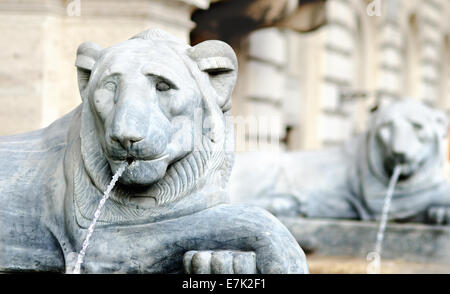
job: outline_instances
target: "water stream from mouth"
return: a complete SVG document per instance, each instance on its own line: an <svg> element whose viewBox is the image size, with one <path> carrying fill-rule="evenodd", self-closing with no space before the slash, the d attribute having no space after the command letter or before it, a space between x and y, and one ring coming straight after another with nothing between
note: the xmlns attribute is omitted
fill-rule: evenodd
<svg viewBox="0 0 450 294"><path fill-rule="evenodd" d="M119 168L114 175L107 188L104 192L102 199L100 201L94 214L94 218L90 225L88 229L87 234L83 243L81 251L78 254L75 265L71 273L76 274L80 274L81 269L81 265L83 264L87 248L89 246L90 240L95 228L97 221L101 214L102 209L109 197L111 192L120 176L121 176L130 163L126 161L121 164ZM70 271L70 267L69 268Z"/></svg>
<svg viewBox="0 0 450 294"><path fill-rule="evenodd" d="M400 175L402 171L402 166L397 165L390 179L384 202L380 223L376 237L375 250L374 252L370 252L367 256L367 260L371 260L367 268L367 273L373 273L377 274L380 273L381 259L382 245L384 238L385 231L388 219L388 214L390 209L392 197L397 183Z"/></svg>

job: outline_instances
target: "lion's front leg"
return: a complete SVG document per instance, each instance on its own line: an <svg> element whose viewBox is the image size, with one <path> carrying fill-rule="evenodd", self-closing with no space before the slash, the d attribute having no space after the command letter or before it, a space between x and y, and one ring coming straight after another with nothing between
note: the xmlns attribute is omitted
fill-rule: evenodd
<svg viewBox="0 0 450 294"><path fill-rule="evenodd" d="M212 251L210 250L198 251L192 250L194 251L189 251L184 254L183 263L185 273L190 274L257 274L256 263L256 255L254 252L231 250L222 250Z"/></svg>

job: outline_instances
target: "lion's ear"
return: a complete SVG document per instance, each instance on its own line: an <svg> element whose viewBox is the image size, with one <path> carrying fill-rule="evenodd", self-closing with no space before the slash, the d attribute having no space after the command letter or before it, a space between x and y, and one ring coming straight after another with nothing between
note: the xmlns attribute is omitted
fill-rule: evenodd
<svg viewBox="0 0 450 294"><path fill-rule="evenodd" d="M231 109L231 97L237 78L238 65L236 55L233 49L229 45L224 42L216 40L209 40L198 44L189 49L189 55L197 64L200 70L208 73L209 79L219 98L218 103L223 112L225 112Z"/></svg>
<svg viewBox="0 0 450 294"><path fill-rule="evenodd" d="M79 89L82 99L84 99L84 91L88 83L92 69L96 62L100 52L102 50L100 46L92 42L84 42L78 47L76 60L75 64L77 68L78 83Z"/></svg>

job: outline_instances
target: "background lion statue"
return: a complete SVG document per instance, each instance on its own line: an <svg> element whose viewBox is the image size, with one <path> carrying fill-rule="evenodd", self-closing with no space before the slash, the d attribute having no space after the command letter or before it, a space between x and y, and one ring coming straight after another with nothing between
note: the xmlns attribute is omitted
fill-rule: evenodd
<svg viewBox="0 0 450 294"><path fill-rule="evenodd" d="M423 222L443 224L450 224L450 188L444 176L443 165L445 157L443 144L447 131L447 123L444 115L413 99L405 99L380 108L372 116L367 132L348 142L344 146L317 151L276 154L238 154L231 180L231 193L236 201L248 201L266 208L276 215L298 215L316 218L329 218L375 220L380 219L389 180L396 165L402 165L402 171L394 193L389 214L389 219L401 222ZM243 185L243 178L252 183ZM251 172L247 167L252 166Z"/></svg>
<svg viewBox="0 0 450 294"><path fill-rule="evenodd" d="M126 41L105 49L89 42L79 45L76 62L82 105L46 128L29 133L0 138L0 202L0 271L69 271L74 252L79 252L99 201L112 176L125 160L129 164L105 205L88 249L82 271L92 273L270 273L308 273L304 253L295 240L281 223L269 213L257 207L225 204L228 200L227 184L233 163L233 128L230 121L231 97L237 75L237 59L231 47L220 41L206 41L192 47L159 30L147 30Z"/></svg>

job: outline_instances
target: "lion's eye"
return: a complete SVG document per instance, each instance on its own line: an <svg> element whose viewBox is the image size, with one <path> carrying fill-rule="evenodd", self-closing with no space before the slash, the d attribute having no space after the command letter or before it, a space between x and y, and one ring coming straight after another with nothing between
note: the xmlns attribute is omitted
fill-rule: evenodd
<svg viewBox="0 0 450 294"><path fill-rule="evenodd" d="M113 82L109 82L105 83L104 87L108 90L113 91L111 92L115 92L116 88L116 84Z"/></svg>
<svg viewBox="0 0 450 294"><path fill-rule="evenodd" d="M412 125L415 130L419 130L423 129L423 125L420 124L415 122L412 122Z"/></svg>
<svg viewBox="0 0 450 294"><path fill-rule="evenodd" d="M171 89L171 85L164 81L160 81L156 83L156 89L159 91L167 91Z"/></svg>

